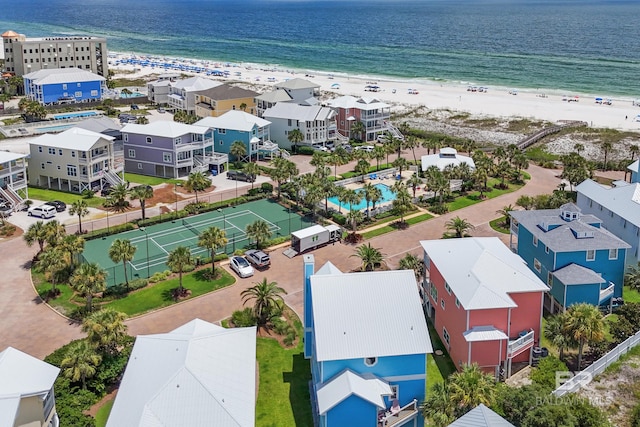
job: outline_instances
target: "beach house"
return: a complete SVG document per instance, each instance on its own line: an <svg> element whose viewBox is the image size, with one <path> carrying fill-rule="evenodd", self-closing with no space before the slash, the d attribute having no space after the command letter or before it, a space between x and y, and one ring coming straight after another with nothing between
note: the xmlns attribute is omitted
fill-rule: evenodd
<svg viewBox="0 0 640 427"><path fill-rule="evenodd" d="M278 144L278 146L287 150L291 149L291 143L288 138L289 133L294 129L298 129L304 137L303 141L298 144L302 145L323 144L324 142L335 140L337 136L337 131L335 119L336 115L335 111L328 107L300 105L288 102L278 103L264 112L263 118L271 122L271 141Z"/></svg>
<svg viewBox="0 0 640 427"><path fill-rule="evenodd" d="M218 169L228 162L228 156L220 153L214 153L214 130L208 127L192 125L170 121L157 121L145 125L135 124L128 124L121 129L122 133L124 152L125 171L144 175L171 178L185 177L194 172L205 172L213 168Z"/></svg>
<svg viewBox="0 0 640 427"><path fill-rule="evenodd" d="M175 111L183 111L189 114L195 115L196 111L196 94L200 93L223 84L217 81L196 76L189 78L168 83L168 94L166 99L168 107Z"/></svg>
<svg viewBox="0 0 640 427"><path fill-rule="evenodd" d="M23 206L23 202L28 198L26 154L9 152L10 151L0 151L0 211L7 212L14 212L20 210Z"/></svg>
<svg viewBox="0 0 640 427"><path fill-rule="evenodd" d="M422 171L426 171L429 168L434 166L442 171L449 165L457 166L464 163L467 164L471 171L475 170L475 164L472 158L467 156L459 155L456 149L449 147L445 147L440 149L438 153L429 155L425 155L421 157L421 167Z"/></svg>
<svg viewBox="0 0 640 427"><path fill-rule="evenodd" d="M255 425L256 383L256 328L224 328L199 319L195 319L167 333L137 336L135 343L106 425L110 427L134 426L227 426L250 427Z"/></svg>
<svg viewBox="0 0 640 427"><path fill-rule="evenodd" d="M413 270L403 270L353 273L345 274L329 262L315 272L314 255L303 255L304 295L304 354L311 360L312 382L312 407L314 411L315 425L323 427L348 426L374 427L407 426L422 426L424 422L419 410L419 403L425 399L426 359L432 348Z"/></svg>
<svg viewBox="0 0 640 427"><path fill-rule="evenodd" d="M292 102L299 103L305 103L311 98L316 98L319 94L318 90L320 85L304 79L298 78L292 78L294 79L289 79L274 85L274 91L283 90L291 97Z"/></svg>
<svg viewBox="0 0 640 427"><path fill-rule="evenodd" d="M263 94L256 96L255 101L257 112L258 117L262 118L265 111L270 108L281 102L289 102L293 99L285 90L281 89L279 90L275 90L263 93Z"/></svg>
<svg viewBox="0 0 640 427"><path fill-rule="evenodd" d="M38 187L80 193L86 190L101 190L105 184L115 185L124 182L120 174L123 170L123 165L116 161L114 150L114 137L75 127L58 134L44 134L34 139L29 143L30 153L28 168L29 184Z"/></svg>
<svg viewBox="0 0 640 427"><path fill-rule="evenodd" d="M11 347L8 347L0 353L0 426L15 427L58 427L60 422L56 411L54 389L54 383L61 369L56 367Z"/></svg>
<svg viewBox="0 0 640 427"><path fill-rule="evenodd" d="M64 37L60 36L50 37L28 38L24 35L10 30L1 34L4 50L4 71L19 76L43 69L69 68L80 69L94 73L104 77L107 77L107 42L105 38L88 36L70 36Z"/></svg>
<svg viewBox="0 0 640 427"><path fill-rule="evenodd" d="M93 102L100 101L106 88L106 79L99 75L83 70L75 68L68 68L64 69L57 68L53 69L44 69L23 75L25 95L26 97L43 105L47 105L82 102Z"/></svg>
<svg viewBox="0 0 640 427"><path fill-rule="evenodd" d="M359 137L366 141L376 141L379 135L382 135L389 130L389 125L391 106L375 98L370 98L362 97L358 98L351 96L342 96L328 102L329 106L337 112L336 121L338 131L342 136L350 138ZM351 130L354 123L359 122L363 124L364 130L361 135L354 135Z"/></svg>
<svg viewBox="0 0 640 427"><path fill-rule="evenodd" d="M612 298L622 296L626 251L631 246L602 227L602 221L594 215L583 213L579 207L572 203L568 203L556 209L511 211L510 244L513 250L524 259L531 271L550 287L549 299L544 303L550 312L562 311L576 303L587 303L597 306L609 304Z"/></svg>
<svg viewBox="0 0 640 427"><path fill-rule="evenodd" d="M636 265L640 260L640 183L634 181L632 184L613 187L604 186L588 178L576 187L577 197L577 205L584 213L597 216L602 222L602 227L615 235L630 246L626 254L626 265Z"/></svg>
<svg viewBox="0 0 640 427"><path fill-rule="evenodd" d="M483 404L482 403L446 427L516 427L507 421L495 412Z"/></svg>
<svg viewBox="0 0 640 427"><path fill-rule="evenodd" d="M477 363L481 369L498 377L502 369L507 378L511 375L513 362L529 362L533 346L540 340L544 296L548 288L527 266L521 257L511 252L497 237L466 238L420 241L424 251L424 260L427 273L425 283L425 308L456 366L459 370L465 365Z"/></svg>
<svg viewBox="0 0 640 427"><path fill-rule="evenodd" d="M237 110L241 110L252 114L256 114L255 98L258 94L254 91L227 84L223 84L218 86L195 93L195 103L196 107L195 114L199 117L217 117L229 111Z"/></svg>
<svg viewBox="0 0 640 427"><path fill-rule="evenodd" d="M215 142L215 152L229 154L231 146L234 142L239 141L245 145L246 151L246 159L253 159L259 157L260 152L266 150L276 150L279 148L270 141L270 130L271 122L240 110L230 111L218 117L206 117L193 124L195 125L213 129Z"/></svg>

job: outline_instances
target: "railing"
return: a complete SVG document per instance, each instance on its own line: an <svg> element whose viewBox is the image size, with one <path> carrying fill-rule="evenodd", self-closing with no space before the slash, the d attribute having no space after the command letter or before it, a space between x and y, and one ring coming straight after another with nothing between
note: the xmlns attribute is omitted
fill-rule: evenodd
<svg viewBox="0 0 640 427"><path fill-rule="evenodd" d="M600 290L599 297L599 302L601 302L606 299L613 295L615 289L615 285L611 282L609 282L610 284L607 288L603 289Z"/></svg>
<svg viewBox="0 0 640 427"><path fill-rule="evenodd" d="M399 424L406 421L411 418L417 416L418 412L418 401L415 399L408 404L400 408L400 410L394 414L387 414L382 418L380 419L379 424L380 427L391 427Z"/></svg>
<svg viewBox="0 0 640 427"><path fill-rule="evenodd" d="M529 345L533 345L534 341L534 331L530 330L527 334L522 336L515 340L509 340L507 347L507 358L513 357L518 354Z"/></svg>
<svg viewBox="0 0 640 427"><path fill-rule="evenodd" d="M522 140L516 144L519 149L523 150L546 136L550 134L556 133L565 128L570 127L575 127L586 126L589 124L587 122L577 121L560 121L562 124L543 129L533 134L526 137Z"/></svg>
<svg viewBox="0 0 640 427"><path fill-rule="evenodd" d="M367 179L370 174L369 172L363 176L356 176L349 178L337 181L334 183L339 186L343 186L347 184L359 182L363 182L363 177ZM398 170L397 168L390 168L382 171L372 172L373 174L380 175L390 174L394 176L397 174Z"/></svg>

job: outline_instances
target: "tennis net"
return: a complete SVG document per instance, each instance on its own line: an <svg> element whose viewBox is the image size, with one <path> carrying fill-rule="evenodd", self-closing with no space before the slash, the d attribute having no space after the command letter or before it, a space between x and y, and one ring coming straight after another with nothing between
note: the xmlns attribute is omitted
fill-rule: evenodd
<svg viewBox="0 0 640 427"><path fill-rule="evenodd" d="M185 219L182 219L182 224L193 233L198 236L200 235L200 231L194 226L186 221Z"/></svg>

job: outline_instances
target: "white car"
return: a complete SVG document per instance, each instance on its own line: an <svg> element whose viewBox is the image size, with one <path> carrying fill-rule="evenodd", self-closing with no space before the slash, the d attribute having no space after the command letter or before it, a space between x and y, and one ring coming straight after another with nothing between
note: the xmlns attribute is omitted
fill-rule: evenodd
<svg viewBox="0 0 640 427"><path fill-rule="evenodd" d="M56 215L56 207L49 205L39 205L41 206L32 207L28 209L27 214L28 216L32 216L39 217L43 219L47 219L52 218Z"/></svg>
<svg viewBox="0 0 640 427"><path fill-rule="evenodd" d="M233 270L242 278L253 276L254 272L254 268L250 264L244 257L238 256L233 256L230 261L230 266L232 270Z"/></svg>

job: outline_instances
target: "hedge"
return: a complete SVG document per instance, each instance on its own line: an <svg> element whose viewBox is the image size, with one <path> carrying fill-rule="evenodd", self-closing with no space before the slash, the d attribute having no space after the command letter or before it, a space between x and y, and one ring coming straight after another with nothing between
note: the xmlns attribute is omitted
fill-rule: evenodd
<svg viewBox="0 0 640 427"><path fill-rule="evenodd" d="M110 227L107 229L102 229L90 232L83 236L85 240L90 240L104 237L112 235L117 234L135 229L135 226L131 223L122 224Z"/></svg>

